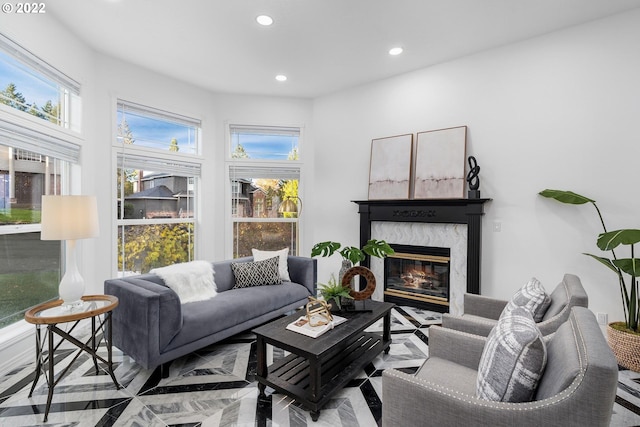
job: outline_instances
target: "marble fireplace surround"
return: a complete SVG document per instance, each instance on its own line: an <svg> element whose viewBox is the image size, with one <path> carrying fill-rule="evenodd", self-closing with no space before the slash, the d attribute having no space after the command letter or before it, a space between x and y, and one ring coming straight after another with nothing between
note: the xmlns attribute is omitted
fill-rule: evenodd
<svg viewBox="0 0 640 427"><path fill-rule="evenodd" d="M449 276L450 291L449 312L454 313L462 313L463 303L463 296L466 291L467 283L467 224L404 223L396 222L380 222L376 221L371 223L371 238L375 239L384 240L391 244L397 244L427 247L433 247L450 248L450 267ZM370 263L370 268L374 273L378 284L372 297L375 300L383 301L384 260L379 258L371 258Z"/></svg>
<svg viewBox="0 0 640 427"><path fill-rule="evenodd" d="M355 201L359 206L361 247L370 239L382 239L392 244L449 248L451 252L450 257L450 291L449 312L460 315L463 311L463 296L465 292L480 293L480 254L481 222L484 203L491 199L432 199L428 200L383 200ZM378 284L372 298L376 300L383 300L384 260L377 258L371 258L362 263L372 269Z"/></svg>

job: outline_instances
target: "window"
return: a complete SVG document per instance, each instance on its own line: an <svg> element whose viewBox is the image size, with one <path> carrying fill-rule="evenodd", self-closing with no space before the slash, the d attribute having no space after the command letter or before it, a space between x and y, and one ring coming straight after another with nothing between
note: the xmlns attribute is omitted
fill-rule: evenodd
<svg viewBox="0 0 640 427"><path fill-rule="evenodd" d="M161 151L167 151L185 154L197 154L200 129L200 121L176 114L125 101L118 101L117 116L118 125L117 132L118 144L133 144L137 147L145 147Z"/></svg>
<svg viewBox="0 0 640 427"><path fill-rule="evenodd" d="M195 156L189 154L197 153L200 123L196 120L119 100L117 111L117 123L115 148L117 160L116 181L117 193L115 197L117 208L117 266L119 276L144 273L154 268L194 259L196 212L201 161Z"/></svg>
<svg viewBox="0 0 640 427"><path fill-rule="evenodd" d="M238 159L280 160L285 161L298 160L298 145L300 134L300 129L293 127L255 126L230 125L231 157Z"/></svg>
<svg viewBox="0 0 640 427"><path fill-rule="evenodd" d="M230 125L230 157L228 166L231 195L230 205L233 253L233 258L251 255L251 249L276 250L289 246L291 255L298 255L299 239L299 219L296 213L278 213L280 202L289 197L298 200L301 171L301 165L298 152L301 128L260 126Z"/></svg>
<svg viewBox="0 0 640 427"><path fill-rule="evenodd" d="M69 194L71 165L79 162L81 140L66 132L59 132L44 121L52 123L64 128L80 130L79 115L71 114L79 105L79 87L77 83L7 38L0 33L0 134L0 241L4 253L0 260L0 327L5 327L23 319L26 311L32 306L57 298L59 281L62 275L63 243L56 241L40 241L41 195Z"/></svg>
<svg viewBox="0 0 640 427"><path fill-rule="evenodd" d="M0 259L0 328L22 319L27 308L58 297L58 286L61 276L61 243L57 241L40 241L40 218L41 197L45 194L61 194L64 178L67 174L67 162L48 156L31 153L30 159L20 159L27 151L0 144L0 242L3 248L3 255Z"/></svg>
<svg viewBox="0 0 640 427"><path fill-rule="evenodd" d="M80 131L79 116L80 107L79 84L72 79L38 58L5 36L0 33L0 103L15 109L65 128Z"/></svg>

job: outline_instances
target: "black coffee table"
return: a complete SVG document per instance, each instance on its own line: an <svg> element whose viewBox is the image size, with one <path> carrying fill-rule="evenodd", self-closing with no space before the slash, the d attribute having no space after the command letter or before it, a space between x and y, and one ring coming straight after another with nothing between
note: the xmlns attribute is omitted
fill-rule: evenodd
<svg viewBox="0 0 640 427"><path fill-rule="evenodd" d="M391 303L367 300L358 302L358 307L368 310L357 312L343 312L338 315L348 318L346 322L318 337L312 338L284 328L303 314L303 310L254 329L257 339L257 377L260 399L266 398L265 391L267 385L279 392L295 398L310 410L313 421L318 419L321 407L327 402L334 393L342 388L382 351L388 352L391 341L390 332L390 311L396 305ZM266 349L267 343L292 353L267 367ZM363 331L384 316L383 334Z"/></svg>

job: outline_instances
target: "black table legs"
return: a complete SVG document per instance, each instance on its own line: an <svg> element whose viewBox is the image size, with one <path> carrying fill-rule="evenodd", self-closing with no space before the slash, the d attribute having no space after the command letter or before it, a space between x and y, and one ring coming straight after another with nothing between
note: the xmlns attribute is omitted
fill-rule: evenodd
<svg viewBox="0 0 640 427"><path fill-rule="evenodd" d="M91 337L84 343L70 334L80 321L76 321L68 332L58 328L57 324L46 324L47 329L46 336L43 341L41 325L36 325L36 361L35 376L28 397L31 397L40 376L44 373L48 388L47 402L45 407L44 422L47 422L54 390L56 386L80 355L84 351L92 357L97 375L99 372L98 361L104 363L111 378L117 389L121 388L113 371L111 331L111 312L104 314L104 319L96 327L96 317L91 317ZM64 341L74 344L78 349L72 360L58 375L57 380L54 372L56 351ZM107 349L107 360L98 354L99 345L104 338ZM106 335L98 339L99 330L104 332L105 324L107 328ZM55 346L54 335L58 335L61 339ZM47 345L47 353L44 353L45 341Z"/></svg>

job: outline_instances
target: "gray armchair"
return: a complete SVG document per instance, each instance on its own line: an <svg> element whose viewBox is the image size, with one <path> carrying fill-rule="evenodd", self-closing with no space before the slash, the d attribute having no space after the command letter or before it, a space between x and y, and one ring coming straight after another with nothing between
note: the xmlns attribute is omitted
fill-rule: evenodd
<svg viewBox="0 0 640 427"><path fill-rule="evenodd" d="M456 316L446 313L443 316L442 326L448 328L483 336L487 336L496 323L508 301L488 297L474 294L464 294L464 315ZM545 336L555 332L559 326L565 322L569 315L571 308L575 306L588 307L588 297L578 277L572 274L565 274L562 281L558 284L551 294L551 304L545 313L542 321L537 324L541 332Z"/></svg>
<svg viewBox="0 0 640 427"><path fill-rule="evenodd" d="M382 382L382 425L388 427L485 425L490 426L609 426L616 393L618 370L616 360L606 341L592 312L582 307L575 307L570 312L567 322L560 326L555 334L547 337L547 366L541 378L533 401L524 403L497 402L479 399L475 395L478 366L486 338L480 336L435 326L430 328L429 339L429 357L414 376L394 369L384 370Z"/></svg>

